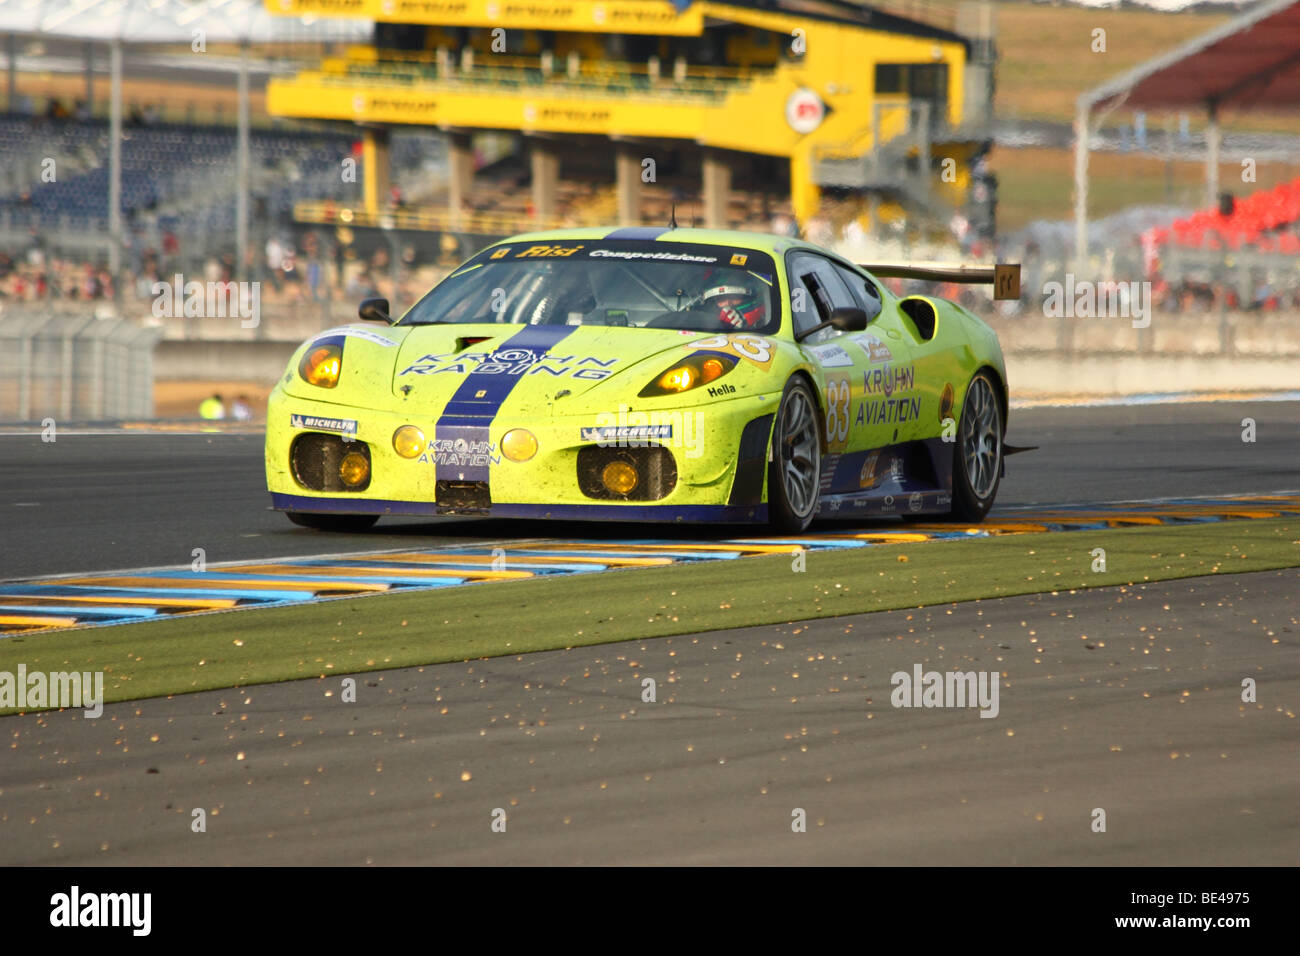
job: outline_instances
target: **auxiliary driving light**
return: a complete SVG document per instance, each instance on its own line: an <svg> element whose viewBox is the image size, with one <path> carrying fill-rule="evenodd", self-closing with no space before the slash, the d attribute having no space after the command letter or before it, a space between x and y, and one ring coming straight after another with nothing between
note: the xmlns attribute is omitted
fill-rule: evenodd
<svg viewBox="0 0 1300 956"><path fill-rule="evenodd" d="M501 443L502 452L509 459L516 462L529 461L537 452L539 446L536 438L528 429L517 428L509 431L503 436Z"/></svg>
<svg viewBox="0 0 1300 956"><path fill-rule="evenodd" d="M629 463L622 461L612 461L605 466L601 474L602 482L609 491L620 496L625 496L629 494L636 488L638 481L636 469Z"/></svg>
<svg viewBox="0 0 1300 956"><path fill-rule="evenodd" d="M399 427L395 432L392 440L394 449L402 458L413 459L420 455L426 447L426 435L417 427L409 424Z"/></svg>
<svg viewBox="0 0 1300 956"><path fill-rule="evenodd" d="M350 452L342 458L339 467L340 477L344 484L352 487L356 487L365 483L369 476L370 464L365 455L357 452Z"/></svg>

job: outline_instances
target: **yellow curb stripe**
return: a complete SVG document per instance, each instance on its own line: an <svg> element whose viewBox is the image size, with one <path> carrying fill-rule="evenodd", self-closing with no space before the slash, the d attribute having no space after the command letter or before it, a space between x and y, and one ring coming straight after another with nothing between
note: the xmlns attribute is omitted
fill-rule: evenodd
<svg viewBox="0 0 1300 956"><path fill-rule="evenodd" d="M674 563L673 559L664 557L582 557L563 555L552 557L540 555L514 555L506 548L506 554L504 558L507 564L543 564L572 563L629 566L660 566ZM488 565L502 558L486 555L471 555L412 553L408 554L383 554L383 560L388 560L439 565L448 564ZM528 550L537 550L531 544Z"/></svg>
<svg viewBox="0 0 1300 956"><path fill-rule="evenodd" d="M291 574L309 574L315 576L328 576L372 578L414 577L423 578L469 577L475 579L509 579L534 577L533 571L482 571L474 569L460 569L459 573L451 573L453 569L413 569L379 566L350 566L242 565L231 568L222 568L222 573Z"/></svg>
<svg viewBox="0 0 1300 956"><path fill-rule="evenodd" d="M0 625L11 626L20 626L38 628L65 627L75 626L78 622L77 618L66 617L32 616L26 615L5 613L0 615Z"/></svg>
<svg viewBox="0 0 1300 956"><path fill-rule="evenodd" d="M4 603L28 605L82 603L88 604L116 606L121 605L136 605L152 607L201 608L210 609L230 608L237 605L239 599L229 598L172 598L131 596L115 597L98 596L32 595L4 595Z"/></svg>
<svg viewBox="0 0 1300 956"><path fill-rule="evenodd" d="M529 550L583 550L614 551L623 548L633 551L710 552L741 552L757 554L773 553L778 554L792 554L804 551L800 545L718 544L707 544L692 542L683 542L679 544L635 544L621 545L612 543L607 545L576 544L537 544L529 546Z"/></svg>
<svg viewBox="0 0 1300 956"><path fill-rule="evenodd" d="M60 579L59 584L105 586L118 588L135 587L228 590L236 589L265 590L293 590L314 592L325 591L373 591L377 592L390 590L390 585L380 582L358 581L319 582L287 581L270 578L257 578L205 581L200 578L186 578L182 579L162 578L103 577L96 578Z"/></svg>

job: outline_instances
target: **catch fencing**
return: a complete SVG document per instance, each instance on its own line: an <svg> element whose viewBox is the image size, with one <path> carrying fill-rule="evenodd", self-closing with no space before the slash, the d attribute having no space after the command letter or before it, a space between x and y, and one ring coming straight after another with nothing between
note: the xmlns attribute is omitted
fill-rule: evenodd
<svg viewBox="0 0 1300 956"><path fill-rule="evenodd" d="M0 421L31 422L52 418L58 421L101 421L151 417L153 413L153 352L162 332L124 319L7 312L0 316Z"/></svg>

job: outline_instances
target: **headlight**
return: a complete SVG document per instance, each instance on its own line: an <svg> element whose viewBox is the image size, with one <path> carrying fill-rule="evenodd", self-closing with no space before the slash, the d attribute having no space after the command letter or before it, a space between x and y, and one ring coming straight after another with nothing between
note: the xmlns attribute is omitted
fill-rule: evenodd
<svg viewBox="0 0 1300 956"><path fill-rule="evenodd" d="M640 398L676 394L716 381L734 368L737 361L734 357L721 353L698 353L680 361L658 376L639 393Z"/></svg>
<svg viewBox="0 0 1300 956"><path fill-rule="evenodd" d="M325 388L333 388L337 383L341 369L342 353L342 346L335 344L325 344L313 347L304 354L299 364L299 373L303 380L310 384Z"/></svg>

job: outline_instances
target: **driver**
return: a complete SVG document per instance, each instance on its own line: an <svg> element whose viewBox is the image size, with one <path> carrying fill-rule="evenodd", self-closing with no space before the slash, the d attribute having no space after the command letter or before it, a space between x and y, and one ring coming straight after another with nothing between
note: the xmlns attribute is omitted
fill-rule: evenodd
<svg viewBox="0 0 1300 956"><path fill-rule="evenodd" d="M717 315L720 321L736 329L750 329L763 326L767 319L766 295L755 286L748 276L728 277L705 291L701 298L701 309Z"/></svg>

